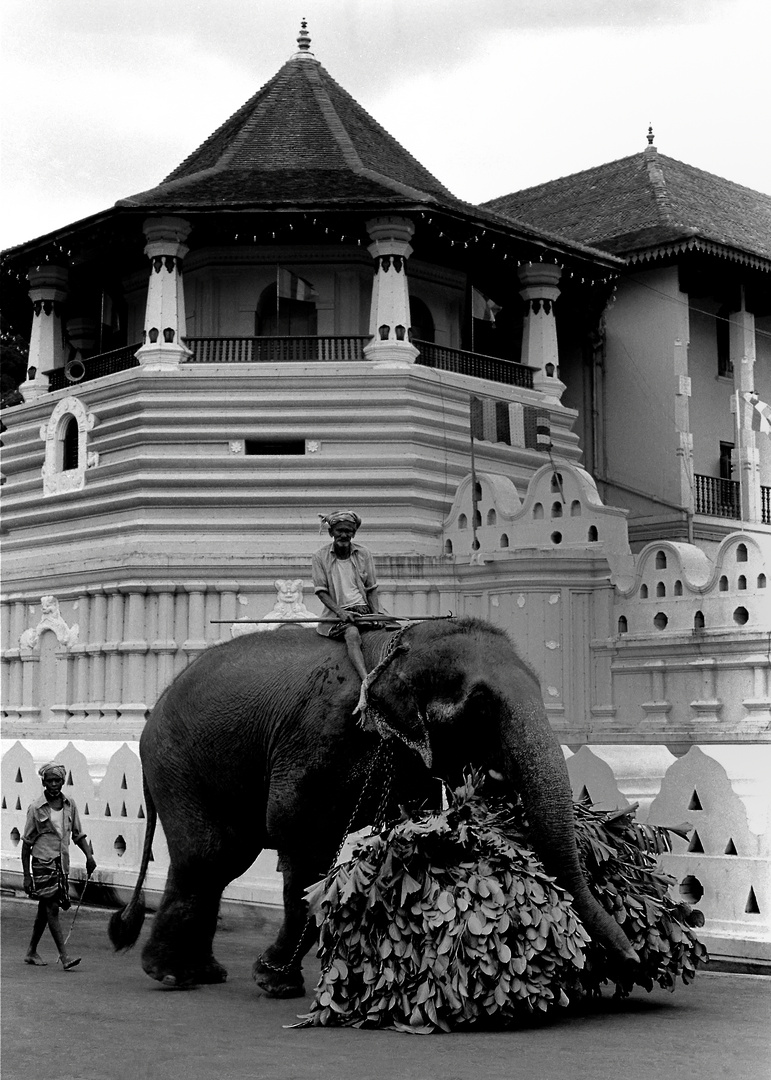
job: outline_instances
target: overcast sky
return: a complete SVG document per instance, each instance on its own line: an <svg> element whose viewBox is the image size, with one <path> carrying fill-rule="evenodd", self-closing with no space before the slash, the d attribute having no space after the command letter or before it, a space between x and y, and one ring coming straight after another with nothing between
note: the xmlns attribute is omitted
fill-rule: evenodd
<svg viewBox="0 0 771 1080"><path fill-rule="evenodd" d="M649 121L660 152L771 194L769 55L771 4L768 0L2 0L2 166L0 172L0 249L19 243L111 206L116 200L155 185L268 80L294 51L301 17L308 17L313 52L333 77L457 196L476 202L643 150Z"/></svg>

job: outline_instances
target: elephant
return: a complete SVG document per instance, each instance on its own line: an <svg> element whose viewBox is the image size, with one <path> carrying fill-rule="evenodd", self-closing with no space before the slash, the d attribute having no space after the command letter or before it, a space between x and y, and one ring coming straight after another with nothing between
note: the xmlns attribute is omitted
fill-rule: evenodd
<svg viewBox="0 0 771 1080"><path fill-rule="evenodd" d="M550 726L536 676L518 656L506 632L484 620L464 618L409 623L400 630L372 629L362 636L370 700L362 718L353 715L361 686L343 645L305 628L286 626L272 634L247 634L205 650L169 685L153 709L140 739L147 811L146 833L138 881L128 904L111 916L109 934L116 951L131 947L138 938L144 916L143 887L158 816L164 828L171 860L166 886L141 958L145 973L171 987L220 982L227 976L211 951L222 892L231 881L245 872L263 848L277 849L283 880L284 919L276 939L253 965L253 978L270 996L285 997L303 995L302 959L317 935L307 916L304 889L327 873L346 832L356 826L354 810L378 749L387 743L400 748L394 771L398 799L425 798L438 778L459 779L467 765L489 770L512 797L520 796L532 831L531 843L549 873L569 892L588 932L622 966L639 960L618 923L594 900L580 867L574 828L572 793L562 750Z"/></svg>

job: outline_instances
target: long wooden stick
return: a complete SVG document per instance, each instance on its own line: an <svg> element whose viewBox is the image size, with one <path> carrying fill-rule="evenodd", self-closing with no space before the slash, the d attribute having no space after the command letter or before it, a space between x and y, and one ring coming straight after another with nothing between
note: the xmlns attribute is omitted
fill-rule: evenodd
<svg viewBox="0 0 771 1080"><path fill-rule="evenodd" d="M343 621L339 619L321 618L311 618L304 616L296 619L249 619L237 618L224 620L220 619L208 620L213 624L249 623L260 624L266 623L273 624L290 624L300 622L306 622L334 624ZM398 616L379 614L364 615L358 616L356 621L376 621L380 622L399 621L415 622L420 621L436 621L452 619L454 615L450 612L447 616Z"/></svg>

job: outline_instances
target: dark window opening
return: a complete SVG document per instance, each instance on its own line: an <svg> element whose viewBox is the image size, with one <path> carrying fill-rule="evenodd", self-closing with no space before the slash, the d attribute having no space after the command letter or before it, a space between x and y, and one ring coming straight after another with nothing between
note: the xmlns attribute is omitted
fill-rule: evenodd
<svg viewBox="0 0 771 1080"><path fill-rule="evenodd" d="M732 465L732 453L734 449L734 443L720 442L719 475L721 479L730 480L732 477L733 466Z"/></svg>
<svg viewBox="0 0 771 1080"><path fill-rule="evenodd" d="M70 417L65 423L62 439L62 471L68 471L78 469L79 441L79 430L77 421L74 417Z"/></svg>
<svg viewBox="0 0 771 1080"><path fill-rule="evenodd" d="M317 332L317 315L315 301L298 299L285 296L277 296L277 288L275 282L264 289L260 296L255 315L255 336L315 336Z"/></svg>
<svg viewBox="0 0 771 1080"><path fill-rule="evenodd" d="M301 456L305 454L305 440L251 440L247 439L244 443L244 450L245 456L268 456L272 455L289 456Z"/></svg>
<svg viewBox="0 0 771 1080"><path fill-rule="evenodd" d="M730 310L726 305L722 305L718 310L715 321L718 365L718 376L731 377L733 373L733 366L730 355L730 324L729 320Z"/></svg>
<svg viewBox="0 0 771 1080"><path fill-rule="evenodd" d="M435 324L431 313L425 302L416 297L410 297L410 328L412 338L431 343L435 343Z"/></svg>

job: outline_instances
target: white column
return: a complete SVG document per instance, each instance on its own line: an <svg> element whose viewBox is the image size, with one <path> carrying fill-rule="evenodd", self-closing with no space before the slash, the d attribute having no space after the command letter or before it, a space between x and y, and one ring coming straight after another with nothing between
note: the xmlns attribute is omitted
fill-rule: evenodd
<svg viewBox="0 0 771 1080"><path fill-rule="evenodd" d="M521 363L538 370L534 372L533 388L543 393L553 401L559 402L566 386L559 378L559 359L557 333L554 305L560 294L558 284L563 270L553 263L526 263L518 269L518 274L522 287L519 292L526 305L523 333Z"/></svg>
<svg viewBox="0 0 771 1080"><path fill-rule="evenodd" d="M188 614L187 637L182 646L183 650L189 653L195 653L204 650L208 645L205 620L205 596L208 585L204 582L187 582L181 587L188 593Z"/></svg>
<svg viewBox="0 0 771 1080"><path fill-rule="evenodd" d="M146 692L145 667L146 657L149 647L146 637L145 616L145 595L148 587L143 583L131 583L119 585L120 592L125 598L124 636L121 646L123 656L122 691L120 702L120 717L123 730L127 724L138 725L139 731L144 724L147 708L145 700Z"/></svg>
<svg viewBox="0 0 771 1080"><path fill-rule="evenodd" d="M675 421L678 441L676 449L679 471L679 502L688 515L695 513L695 501L693 459L693 435L690 431L690 411L691 379L688 373L688 349L686 344L678 338L673 343L673 368L676 388L674 405Z"/></svg>
<svg viewBox="0 0 771 1080"><path fill-rule="evenodd" d="M156 371L174 371L181 361L191 355L181 339L186 334L186 322L182 273L182 261L189 250L184 243L190 231L190 226L184 219L175 217L160 217L145 220L143 227L146 239L145 253L151 262L142 345L136 355L143 368Z"/></svg>
<svg viewBox="0 0 771 1080"><path fill-rule="evenodd" d="M754 315L746 310L743 296L741 310L730 315L729 340L730 357L733 367L734 388L738 395L738 413L736 417L737 436L734 457L736 476L740 484L741 516L743 521L760 522L762 517L759 450L757 446L755 433L751 427L753 406L742 398L742 393L752 393L754 389L756 352Z"/></svg>
<svg viewBox="0 0 771 1080"><path fill-rule="evenodd" d="M174 656L178 650L174 629L175 614L174 609L176 584L172 582L156 582L149 585L149 590L158 595L158 604L156 625L157 629L157 638L152 642L151 649L157 658L156 671L156 700L171 681L174 673Z"/></svg>
<svg viewBox="0 0 771 1080"><path fill-rule="evenodd" d="M28 271L27 277L30 284L29 295L33 305L33 315L28 363L27 380L19 387L26 403L34 402L49 392L48 372L65 365L65 353L61 312L61 306L67 295L67 269L52 265L42 265Z"/></svg>
<svg viewBox="0 0 771 1080"><path fill-rule="evenodd" d="M414 233L414 225L409 219L395 216L385 216L369 220L365 225L373 242L367 248L376 263L371 302L370 327L371 341L363 350L366 358L382 367L402 367L412 365L419 353L409 340L410 318L409 294L406 270L406 260L413 253L409 242Z"/></svg>

